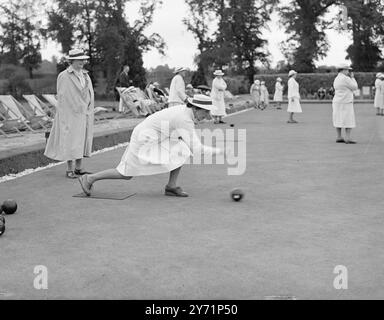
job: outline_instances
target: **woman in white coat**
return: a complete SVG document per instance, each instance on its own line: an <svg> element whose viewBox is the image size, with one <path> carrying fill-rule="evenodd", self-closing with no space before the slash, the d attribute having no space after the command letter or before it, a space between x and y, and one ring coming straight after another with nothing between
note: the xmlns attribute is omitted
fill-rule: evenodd
<svg viewBox="0 0 384 320"><path fill-rule="evenodd" d="M88 173L82 169L82 158L91 156L93 137L94 115L94 93L92 83L90 77L84 67L89 57L81 49L74 49L69 52L68 60L72 63L69 67L58 75L57 82L57 88L58 104L56 110L56 114L49 138L46 146L44 155L49 158L59 161L66 161L67 165L66 178L74 179L81 175ZM75 168L73 168L73 162L75 159Z"/></svg>
<svg viewBox="0 0 384 320"><path fill-rule="evenodd" d="M358 90L358 85L354 77L351 66L344 65L338 68L339 73L335 79L333 85L335 92L332 105L333 111L333 124L337 132L337 137L336 142L338 143L355 144L356 142L350 139L351 130L356 126L353 103L354 99L354 91ZM345 128L346 138L342 138L342 128Z"/></svg>
<svg viewBox="0 0 384 320"><path fill-rule="evenodd" d="M376 115L380 116L380 115L384 116L384 76L381 72L376 75L375 88L375 93L374 106L376 109Z"/></svg>
<svg viewBox="0 0 384 320"><path fill-rule="evenodd" d="M226 115L225 104L225 90L227 89L227 85L223 78L224 73L220 70L216 70L214 73L215 78L212 83L212 88L210 96L211 96L213 105L212 109L211 114L214 119L214 124L221 124L226 123L221 118Z"/></svg>
<svg viewBox="0 0 384 320"><path fill-rule="evenodd" d="M177 69L176 69L174 73L175 75L172 80L170 86L170 88L168 100L168 105L169 107L177 105L181 105L185 103L187 98L186 89L184 79L186 71L186 69L182 67Z"/></svg>
<svg viewBox="0 0 384 320"><path fill-rule="evenodd" d="M251 87L250 90L251 97L253 98L255 104L255 108L259 108L260 106L260 81L258 80L254 80L254 82Z"/></svg>
<svg viewBox="0 0 384 320"><path fill-rule="evenodd" d="M277 109L281 110L281 104L283 101L283 91L284 87L282 84L282 80L279 76L279 78L277 78L275 86L274 101L276 103L277 107Z"/></svg>
<svg viewBox="0 0 384 320"><path fill-rule="evenodd" d="M300 101L299 85L296 80L295 80L297 76L297 72L293 70L291 70L288 75L289 76L288 85L288 107L287 111L290 115L289 118L288 123L297 123L297 121L293 119L294 113L302 113L302 111Z"/></svg>
<svg viewBox="0 0 384 320"><path fill-rule="evenodd" d="M177 186L177 179L182 166L192 154L200 152L214 154L221 154L223 150L202 145L195 131L194 124L208 118L212 107L212 102L211 98L205 95L198 94L191 98L187 98L187 105L176 106L164 109L155 113L148 117L133 130L129 144L117 168L111 169L88 175L84 175L79 178L80 185L87 196L91 196L93 184L97 181L108 179L123 179L128 180L136 176L153 175L170 172L169 181L165 188L165 195L169 196L188 197L187 193Z"/></svg>

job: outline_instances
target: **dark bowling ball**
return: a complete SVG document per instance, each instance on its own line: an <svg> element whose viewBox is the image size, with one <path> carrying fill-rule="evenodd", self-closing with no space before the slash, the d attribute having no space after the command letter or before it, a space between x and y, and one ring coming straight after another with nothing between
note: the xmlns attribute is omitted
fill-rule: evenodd
<svg viewBox="0 0 384 320"><path fill-rule="evenodd" d="M241 200L244 196L244 194L242 190L240 189L235 189L231 191L231 196L232 200L236 201L237 202Z"/></svg>
<svg viewBox="0 0 384 320"><path fill-rule="evenodd" d="M234 127L234 124L230 124L230 127Z"/></svg>
<svg viewBox="0 0 384 320"><path fill-rule="evenodd" d="M11 199L7 199L9 200L5 200L2 205L2 209L6 215L7 214L10 215L10 214L14 214L17 210L17 205L16 201L15 201Z"/></svg>
<svg viewBox="0 0 384 320"><path fill-rule="evenodd" d="M5 219L1 214L0 217L0 237L5 231Z"/></svg>

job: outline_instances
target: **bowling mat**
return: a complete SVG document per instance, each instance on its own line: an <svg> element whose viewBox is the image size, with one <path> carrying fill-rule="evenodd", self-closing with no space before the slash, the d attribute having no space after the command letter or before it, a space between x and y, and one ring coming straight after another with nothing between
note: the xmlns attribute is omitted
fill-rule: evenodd
<svg viewBox="0 0 384 320"><path fill-rule="evenodd" d="M92 199L100 199L119 200L124 200L135 195L136 195L136 193L118 192L111 193L98 191L93 191L91 196L87 196L83 193L73 195L73 197L83 198Z"/></svg>

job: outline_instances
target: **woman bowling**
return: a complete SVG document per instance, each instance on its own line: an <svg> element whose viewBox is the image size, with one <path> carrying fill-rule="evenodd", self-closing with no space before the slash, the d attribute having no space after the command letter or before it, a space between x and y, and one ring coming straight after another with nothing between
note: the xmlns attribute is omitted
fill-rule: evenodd
<svg viewBox="0 0 384 320"><path fill-rule="evenodd" d="M197 94L192 98L188 98L186 104L161 110L148 117L135 127L132 133L130 143L125 152L117 168L105 170L100 172L79 177L80 184L84 192L87 196L91 195L93 186L96 181L108 179L124 179L128 180L135 176L152 175L170 172L168 184L165 187L165 195L169 196L184 197L189 196L181 187L177 186L177 180L181 169L183 165L192 154L200 152L204 153L219 154L225 151L220 149L202 145L195 131L195 123L210 118L210 112L212 108L212 102L211 98L205 95Z"/></svg>

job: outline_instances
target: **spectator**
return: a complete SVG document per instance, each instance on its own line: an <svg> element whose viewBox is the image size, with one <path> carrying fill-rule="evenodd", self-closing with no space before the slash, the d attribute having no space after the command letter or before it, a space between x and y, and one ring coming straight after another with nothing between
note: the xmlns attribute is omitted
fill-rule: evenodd
<svg viewBox="0 0 384 320"><path fill-rule="evenodd" d="M322 87L321 86L318 90L317 95L320 100L321 100L325 99L326 95L326 90Z"/></svg>
<svg viewBox="0 0 384 320"><path fill-rule="evenodd" d="M274 101L275 101L277 105L277 109L281 110L281 104L283 101L283 91L284 87L282 84L282 80L279 76L276 81L275 88Z"/></svg>
<svg viewBox="0 0 384 320"><path fill-rule="evenodd" d="M172 80L171 82L169 95L168 102L169 106L181 105L187 102L187 96L185 90L185 85L184 78L186 73L186 69L182 67L177 69L176 69L174 73L175 75Z"/></svg>
<svg viewBox="0 0 384 320"><path fill-rule="evenodd" d="M194 96L194 89L192 85L193 84L188 84L186 87L186 92L187 96L192 97Z"/></svg>

